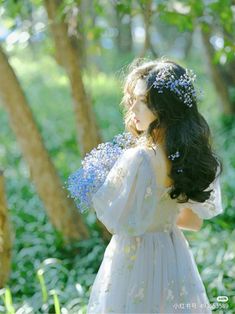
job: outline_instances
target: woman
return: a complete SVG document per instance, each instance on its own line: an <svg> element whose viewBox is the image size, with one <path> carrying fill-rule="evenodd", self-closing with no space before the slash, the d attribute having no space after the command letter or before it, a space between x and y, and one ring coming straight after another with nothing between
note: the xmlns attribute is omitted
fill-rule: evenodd
<svg viewBox="0 0 235 314"><path fill-rule="evenodd" d="M188 243L179 227L191 230L199 230L204 219L209 219L223 212L220 193L219 176L221 169L221 164L210 146L210 132L208 124L198 111L196 93L193 83L195 76L189 71L169 60L159 60L141 63L137 60L133 62L125 81L122 103L125 110L124 118L126 129L139 139L138 144L124 152L111 169L104 183L92 198L93 206L98 218L113 235L106 249L103 260L91 290L87 313L212 313L207 294Z"/></svg>

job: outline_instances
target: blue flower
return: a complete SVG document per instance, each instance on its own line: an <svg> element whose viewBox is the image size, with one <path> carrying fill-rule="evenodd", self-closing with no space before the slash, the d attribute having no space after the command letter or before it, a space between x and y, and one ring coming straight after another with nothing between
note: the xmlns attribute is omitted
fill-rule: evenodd
<svg viewBox="0 0 235 314"><path fill-rule="evenodd" d="M164 93L162 92L166 89L170 89L169 90L177 95L181 101L189 107L193 107L193 101L200 98L199 97L202 91L196 91L193 85L194 80L195 82L196 76L192 70L186 69L186 73L182 75L177 79L171 65L169 65L164 68L161 69L158 73L153 83L153 87L157 89L158 93Z"/></svg>
<svg viewBox="0 0 235 314"><path fill-rule="evenodd" d="M124 151L129 148L135 144L135 139L130 132L124 132L124 133L116 135L111 142L102 143L85 155L85 156L81 163L83 165L73 173L69 175L68 180L65 187L67 188L70 193L70 195L75 201L77 207L81 213L91 208L92 204L91 203L92 196L101 186L104 182L109 172L117 160Z"/></svg>

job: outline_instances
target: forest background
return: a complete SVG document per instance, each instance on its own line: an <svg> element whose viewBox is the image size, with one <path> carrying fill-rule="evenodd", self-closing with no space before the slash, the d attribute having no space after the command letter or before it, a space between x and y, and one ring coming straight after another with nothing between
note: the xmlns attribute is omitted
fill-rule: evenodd
<svg viewBox="0 0 235 314"><path fill-rule="evenodd" d="M191 247L211 303L217 313L234 313L235 302L235 161L235 3L231 0L191 0L187 1L135 0L124 1L106 0L10 0L6 1L0 0L0 231L0 313L85 313L90 290L111 235L97 219L93 212L80 214L64 186L69 174L78 169L85 154L100 143L112 139L115 135L124 131L120 103L122 95L122 85L129 63L138 56L151 59L167 57L194 71L197 76L198 84L205 92L198 108L210 124L214 148L222 159L224 168L221 180L224 213L210 220L205 220L200 232L184 231ZM218 302L218 296L227 296L227 302Z"/></svg>

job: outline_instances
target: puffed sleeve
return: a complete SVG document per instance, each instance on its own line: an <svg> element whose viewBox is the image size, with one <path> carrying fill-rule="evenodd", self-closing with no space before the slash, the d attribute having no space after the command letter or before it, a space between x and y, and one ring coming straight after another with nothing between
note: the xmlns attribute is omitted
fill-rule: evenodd
<svg viewBox="0 0 235 314"><path fill-rule="evenodd" d="M120 156L110 171L104 183L92 197L92 203L98 219L101 221L112 234L119 233L125 233L133 236L143 234L152 221L156 207L157 201L157 186L156 177L149 154L144 147L135 147L127 150Z"/></svg>
<svg viewBox="0 0 235 314"><path fill-rule="evenodd" d="M201 219L210 219L222 213L223 213L223 208L221 194L220 177L218 176L210 185L206 190L212 190L211 194L209 199L202 203L193 201L191 199L189 202L185 203L181 203L176 204L178 205L180 210L187 207L188 208L192 209L192 211L198 215Z"/></svg>

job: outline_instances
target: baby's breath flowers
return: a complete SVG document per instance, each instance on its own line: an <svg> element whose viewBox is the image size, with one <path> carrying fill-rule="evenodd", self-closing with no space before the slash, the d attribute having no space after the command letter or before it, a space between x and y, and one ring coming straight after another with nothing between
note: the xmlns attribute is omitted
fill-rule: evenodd
<svg viewBox="0 0 235 314"><path fill-rule="evenodd" d="M82 165L79 169L70 175L66 184L72 198L74 198L76 205L81 213L91 208L91 202L92 196L101 186L104 182L107 175L117 160L124 151L129 148L136 145L138 143L132 135L132 134L128 132L124 132L115 136L111 142L107 142L99 144L96 148L92 149L91 152L87 153L81 163Z"/></svg>
<svg viewBox="0 0 235 314"><path fill-rule="evenodd" d="M180 154L178 150L177 150L175 154L172 154L168 156L169 159L173 161L177 158L181 157L180 156ZM183 169L182 168L178 168L177 171L178 175L180 173L183 173Z"/></svg>
<svg viewBox="0 0 235 314"><path fill-rule="evenodd" d="M195 99L200 95L201 91L198 90L198 96L196 90L194 86L193 87L193 83L196 79L196 76L192 70L186 69L186 73L177 78L176 77L173 71L172 65L168 65L161 69L160 69L153 83L153 87L157 89L158 93L163 93L164 89L168 89L174 93L183 103L189 107L193 107L193 99Z"/></svg>
<svg viewBox="0 0 235 314"><path fill-rule="evenodd" d="M177 152L174 154L169 155L168 158L172 160L172 161L176 158L180 157L180 155L179 151L175 151Z"/></svg>

